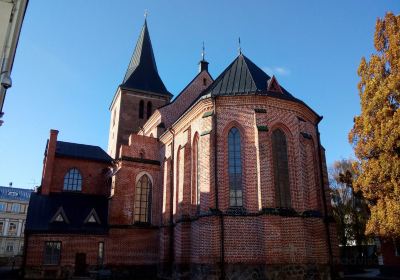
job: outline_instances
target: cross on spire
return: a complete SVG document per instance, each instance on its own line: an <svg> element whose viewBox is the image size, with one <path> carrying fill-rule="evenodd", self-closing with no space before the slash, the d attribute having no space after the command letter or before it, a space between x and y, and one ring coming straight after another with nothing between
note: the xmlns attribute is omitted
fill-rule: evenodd
<svg viewBox="0 0 400 280"><path fill-rule="evenodd" d="M241 44L241 40L239 36L238 41L238 47L239 55L243 54L242 53Z"/></svg>
<svg viewBox="0 0 400 280"><path fill-rule="evenodd" d="M145 21L147 19L148 15L148 11L149 10L145 9L144 15Z"/></svg>
<svg viewBox="0 0 400 280"><path fill-rule="evenodd" d="M204 40L202 43L202 54L201 52L202 57L202 61L206 60L205 59L205 51Z"/></svg>

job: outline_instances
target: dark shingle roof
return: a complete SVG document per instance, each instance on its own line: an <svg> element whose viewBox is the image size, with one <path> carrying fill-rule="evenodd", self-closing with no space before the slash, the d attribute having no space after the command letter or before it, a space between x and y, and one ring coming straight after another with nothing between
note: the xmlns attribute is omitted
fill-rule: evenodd
<svg viewBox="0 0 400 280"><path fill-rule="evenodd" d="M264 95L276 98L283 99L299 103L305 106L318 116L320 116L306 104L292 95L284 88L280 86L282 92L275 92L268 90L268 84L271 78L271 77L244 55L241 52L238 57L227 67L205 91L203 91L202 96L209 94L212 96L229 96L251 94Z"/></svg>
<svg viewBox="0 0 400 280"><path fill-rule="evenodd" d="M29 201L30 196L32 192L32 190L19 188L7 187L0 186L0 199L9 200L25 201Z"/></svg>
<svg viewBox="0 0 400 280"><path fill-rule="evenodd" d="M77 193L55 193L48 195L43 195L36 193L32 193L29 204L28 209L26 225L26 230L30 232L51 232L74 233L81 233L102 234L106 233L108 226L108 198L101 196L89 195ZM69 223L63 222L54 222L52 219L60 208L61 206ZM93 208L99 217L100 223L85 223L85 220Z"/></svg>
<svg viewBox="0 0 400 280"><path fill-rule="evenodd" d="M158 72L151 42L147 26L146 20L145 22L138 40L133 54L121 87L129 89L134 89L157 93L162 94L171 95L166 88L159 75Z"/></svg>
<svg viewBox="0 0 400 280"><path fill-rule="evenodd" d="M56 150L56 156L61 156L78 158L104 162L111 163L112 159L104 150L97 146L87 145L67 142L57 141Z"/></svg>
<svg viewBox="0 0 400 280"><path fill-rule="evenodd" d="M248 93L252 93L258 91L267 90L267 82L270 78L267 74L252 62L248 58L242 54L240 54L222 73L214 82L210 87L209 91L213 95L232 95Z"/></svg>

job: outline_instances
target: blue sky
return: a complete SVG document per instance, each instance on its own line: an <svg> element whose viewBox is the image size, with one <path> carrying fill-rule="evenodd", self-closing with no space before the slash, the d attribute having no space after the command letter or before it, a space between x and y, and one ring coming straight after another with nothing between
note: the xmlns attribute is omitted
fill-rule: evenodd
<svg viewBox="0 0 400 280"><path fill-rule="evenodd" d="M243 53L269 74L275 74L279 82L294 95L304 101L324 118L320 125L321 140L327 151L328 166L335 160L354 155L346 137L352 126L354 115L359 113L358 81L357 70L361 57L370 55L373 51L373 36L376 19L389 11L399 14L400 6L398 1L377 1L365 0L343 1L262 1L249 0L201 1L144 1L68 0L49 1L30 1L19 42L12 75L14 85L8 91L4 108L4 123L0 130L0 185L7 185L11 181L15 187L30 188L40 183L45 145L51 128L60 130L59 140L96 145L107 149L109 118L108 108L117 87L123 78L143 22L144 10L149 9L148 23L159 72L169 91L177 95L196 74L203 40L206 47L206 58L210 63L209 69L214 78L237 56L238 40L240 35Z"/></svg>

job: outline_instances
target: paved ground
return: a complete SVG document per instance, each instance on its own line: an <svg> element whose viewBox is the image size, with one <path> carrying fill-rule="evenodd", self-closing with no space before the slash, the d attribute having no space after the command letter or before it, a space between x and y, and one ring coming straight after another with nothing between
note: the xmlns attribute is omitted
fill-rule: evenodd
<svg viewBox="0 0 400 280"><path fill-rule="evenodd" d="M0 267L0 279L3 280L13 280L18 279L18 276L19 270L12 270L12 267Z"/></svg>
<svg viewBox="0 0 400 280"><path fill-rule="evenodd" d="M381 276L380 273L379 269L365 269L365 273L354 274L350 275L345 275L344 279L347 280L364 280L371 279L390 280L400 280L400 278L399 277Z"/></svg>
<svg viewBox="0 0 400 280"><path fill-rule="evenodd" d="M385 276L387 277L380 276L379 271L379 269L367 269L366 268L365 273L354 274L350 275L345 275L343 280L369 280L373 279L386 280L400 280L400 277L393 277ZM19 271L20 270L12 270L12 267L0 267L0 280L14 280L18 279Z"/></svg>

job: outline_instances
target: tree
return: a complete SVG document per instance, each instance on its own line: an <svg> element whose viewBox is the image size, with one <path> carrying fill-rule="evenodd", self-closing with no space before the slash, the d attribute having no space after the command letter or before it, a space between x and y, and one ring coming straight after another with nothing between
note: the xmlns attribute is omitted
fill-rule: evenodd
<svg viewBox="0 0 400 280"><path fill-rule="evenodd" d="M354 243L358 248L361 253L361 245L366 244L367 238L364 233L369 214L366 202L360 190L354 190L353 185L353 181L356 180L353 160L344 159L339 161L335 161L329 171L329 178L333 213L336 223L338 232L339 242L344 246Z"/></svg>
<svg viewBox="0 0 400 280"><path fill-rule="evenodd" d="M387 13L384 19L377 19L374 41L376 53L372 54L368 62L363 56L357 73L361 79L358 86L361 103L361 114L354 119L354 125L349 135L349 140L353 145L358 160L357 167L358 174L355 183L355 188L361 190L364 196L368 200L371 214L366 229L367 234L375 233L383 237L400 237L400 15L395 16L391 13Z"/></svg>

